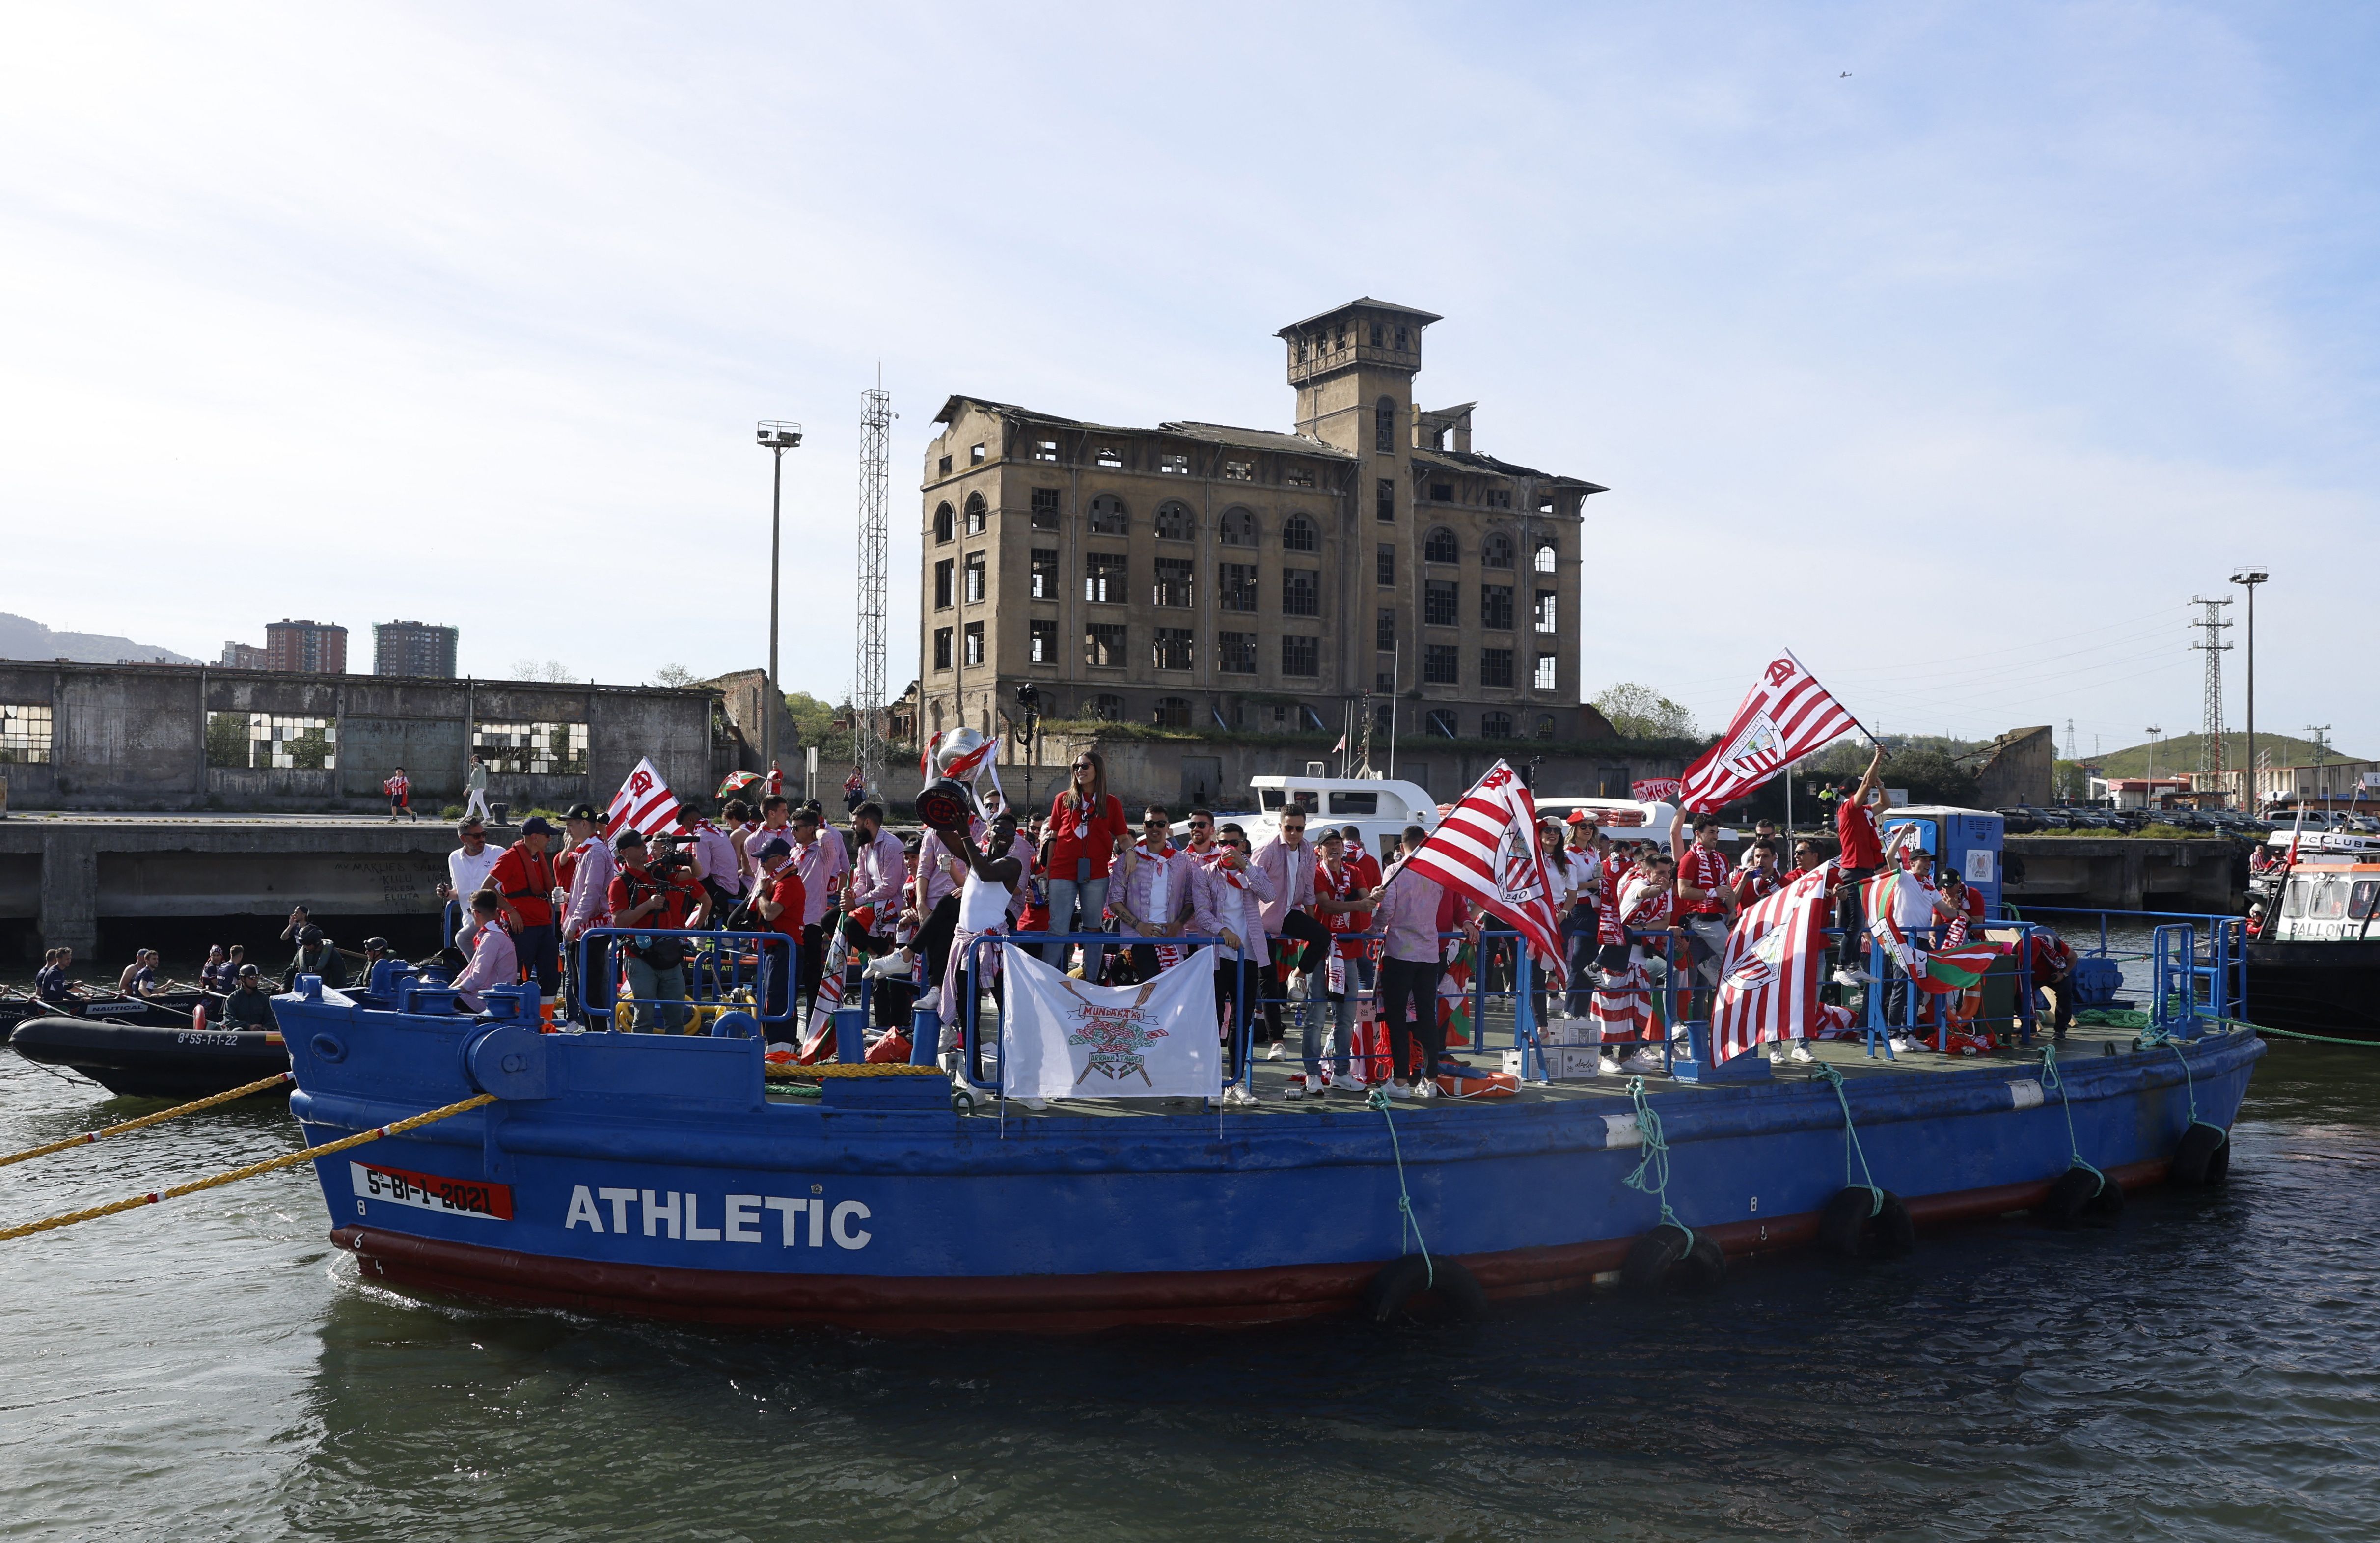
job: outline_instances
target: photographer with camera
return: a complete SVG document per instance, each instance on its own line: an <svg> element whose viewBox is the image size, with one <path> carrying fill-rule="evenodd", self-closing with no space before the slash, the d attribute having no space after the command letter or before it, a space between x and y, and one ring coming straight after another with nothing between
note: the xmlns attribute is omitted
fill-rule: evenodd
<svg viewBox="0 0 2380 1543"><path fill-rule="evenodd" d="M613 881L609 895L613 926L625 929L649 926L663 931L702 927L710 903L692 876L690 859L673 850L649 864L645 837L627 828L613 843L621 869ZM622 952L625 957L635 1028L652 1032L657 1016L662 1032L680 1032L693 1014L686 1004L686 939L642 934L626 939Z"/></svg>

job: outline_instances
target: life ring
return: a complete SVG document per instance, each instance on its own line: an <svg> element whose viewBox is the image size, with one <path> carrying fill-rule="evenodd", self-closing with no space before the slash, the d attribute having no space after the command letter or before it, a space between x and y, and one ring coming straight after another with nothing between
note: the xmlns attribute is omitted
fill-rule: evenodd
<svg viewBox="0 0 2380 1543"><path fill-rule="evenodd" d="M1433 1317L1443 1321L1463 1321L1477 1318L1486 1308L1486 1294L1474 1274L1451 1257L1407 1255L1390 1262L1374 1276L1365 1291L1366 1311L1375 1323L1386 1324L1410 1309L1418 1298L1427 1298L1435 1309Z"/></svg>
<svg viewBox="0 0 2380 1543"><path fill-rule="evenodd" d="M740 1011L728 1011L718 1014L710 1020L709 1030L710 1037L723 1038L759 1038L759 1024L750 1014Z"/></svg>
<svg viewBox="0 0 2380 1543"><path fill-rule="evenodd" d="M2208 1124L2194 1121L2184 1132L2170 1161L2169 1175L2173 1182L2189 1187L2209 1187L2222 1183L2227 1174L2230 1148L2227 1131Z"/></svg>
<svg viewBox="0 0 2380 1543"><path fill-rule="evenodd" d="M2079 1165L2070 1168L2057 1180L2048 1195L2033 1209L2035 1219L2053 1228L2068 1229L2085 1221L2109 1226L2121 1215L2124 1200L2121 1185L2093 1170Z"/></svg>
<svg viewBox="0 0 2380 1543"><path fill-rule="evenodd" d="M1840 1190L1821 1210L1817 1230L1818 1240L1829 1251L1846 1258L1888 1258L1908 1255L1914 1247L1914 1225L1901 1198L1888 1191L1882 1192L1880 1209L1874 1190L1855 1185Z"/></svg>
<svg viewBox="0 0 2380 1543"><path fill-rule="evenodd" d="M1621 1285L1635 1294L1648 1296L1660 1294L1700 1295L1716 1289L1725 1278L1726 1267L1724 1253L1712 1239L1667 1221L1637 1239L1631 1246L1621 1269Z"/></svg>

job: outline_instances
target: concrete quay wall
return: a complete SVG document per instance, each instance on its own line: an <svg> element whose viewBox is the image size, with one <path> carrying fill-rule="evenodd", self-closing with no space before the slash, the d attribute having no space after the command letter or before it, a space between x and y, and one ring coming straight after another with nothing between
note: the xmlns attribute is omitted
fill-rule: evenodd
<svg viewBox="0 0 2380 1543"><path fill-rule="evenodd" d="M563 808L584 799L605 805L639 759L650 756L673 787L709 793L748 755L716 691L361 675L314 675L184 666L0 662L0 706L47 709L53 724L46 758L0 763L10 806L20 810L237 810L264 812L358 812L385 803L380 785L396 765L407 768L416 808L433 815L445 804L462 802L477 724L585 725L587 770L568 774L500 773L491 776L490 797L520 807ZM328 770L210 765L209 715L220 713L320 720L334 725L335 767Z"/></svg>
<svg viewBox="0 0 2380 1543"><path fill-rule="evenodd" d="M2247 848L2243 844L2223 837L2168 839L2020 835L2006 839L2005 855L2010 875L2022 865L2022 879L2004 883L2004 897L2017 904L2073 905L2118 910L2164 910L2238 914L2244 908Z"/></svg>

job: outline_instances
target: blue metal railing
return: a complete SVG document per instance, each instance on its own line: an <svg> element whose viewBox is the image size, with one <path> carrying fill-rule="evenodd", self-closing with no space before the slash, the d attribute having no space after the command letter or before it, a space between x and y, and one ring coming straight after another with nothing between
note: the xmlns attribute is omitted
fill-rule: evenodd
<svg viewBox="0 0 2380 1543"><path fill-rule="evenodd" d="M799 955L795 937L777 931L742 932L639 928L591 928L573 943L572 975L581 1008L591 1017L601 1014L608 1019L619 1002L653 1010L652 1015L669 1028L683 1027L666 1022L674 1009L683 1009L691 1019L697 1006L731 1004L738 990L751 990L750 1014L763 1027L790 1023L795 1016ZM680 966L686 993L684 999L622 995L618 977L625 962L614 954L613 939L677 939L686 953ZM785 972L782 1011L769 1012L769 986L777 969ZM752 952L747 972L746 948Z"/></svg>

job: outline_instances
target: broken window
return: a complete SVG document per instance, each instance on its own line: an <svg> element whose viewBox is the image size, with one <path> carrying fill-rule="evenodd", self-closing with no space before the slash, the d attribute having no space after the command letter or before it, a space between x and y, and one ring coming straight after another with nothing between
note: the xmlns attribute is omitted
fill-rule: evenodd
<svg viewBox="0 0 2380 1543"><path fill-rule="evenodd" d="M1162 454L1159 459L1158 470L1160 474L1188 476L1190 468L1187 454Z"/></svg>
<svg viewBox="0 0 2380 1543"><path fill-rule="evenodd" d="M1096 465L1104 468L1120 468L1123 463L1120 453L1112 448L1103 447L1097 452L1095 458Z"/></svg>
<svg viewBox="0 0 2380 1543"><path fill-rule="evenodd" d="M1310 489L1317 486L1315 473L1311 469L1294 468L1286 471L1283 480L1288 486Z"/></svg>
<svg viewBox="0 0 2380 1543"><path fill-rule="evenodd" d="M1257 568L1252 564L1223 564L1219 565L1219 608L1224 611L1252 613L1257 611Z"/></svg>
<svg viewBox="0 0 2380 1543"><path fill-rule="evenodd" d="M1126 586L1128 561L1124 554L1095 553L1086 555L1086 575L1085 600L1091 602L1123 604L1127 602Z"/></svg>
<svg viewBox="0 0 2380 1543"><path fill-rule="evenodd" d="M1051 440L1038 440L1034 442L1033 457L1036 461L1054 462L1059 459L1058 442Z"/></svg>
<svg viewBox="0 0 2380 1543"><path fill-rule="evenodd" d="M1430 485L1430 498L1436 502L1452 502L1454 498L1454 489L1451 483L1435 482Z"/></svg>
<svg viewBox="0 0 2380 1543"><path fill-rule="evenodd" d="M953 457L947 454L939 458L938 468L939 475L947 477L951 474L953 468Z"/></svg>
<svg viewBox="0 0 2380 1543"><path fill-rule="evenodd" d="M44 704L0 704L0 764L46 764L52 759L54 716L53 708Z"/></svg>
<svg viewBox="0 0 2380 1543"><path fill-rule="evenodd" d="M1192 724L1192 705L1187 699L1177 697L1163 697L1155 702L1152 719L1155 727L1188 730Z"/></svg>
<svg viewBox="0 0 2380 1543"><path fill-rule="evenodd" d="M1186 558L1161 558L1155 559L1154 603L1159 606L1187 607L1193 605L1193 562Z"/></svg>
<svg viewBox="0 0 2380 1543"><path fill-rule="evenodd" d="M986 554L979 551L966 554L965 567L965 599L966 603L978 604L984 601L986 589Z"/></svg>
<svg viewBox="0 0 2380 1543"><path fill-rule="evenodd" d="M1537 589L1535 594L1534 617L1534 629L1539 634L1551 634L1559 631L1559 591L1550 589Z"/></svg>
<svg viewBox="0 0 2380 1543"><path fill-rule="evenodd" d="M1482 687L1512 687L1513 684L1513 650L1510 649L1485 649L1481 650L1480 683Z"/></svg>
<svg viewBox="0 0 2380 1543"><path fill-rule="evenodd" d="M1535 572L1550 574L1557 571L1558 554L1555 543L1548 540L1540 541L1536 548L1534 562Z"/></svg>
<svg viewBox="0 0 2380 1543"><path fill-rule="evenodd" d="M933 668L940 673L951 670L953 655L953 631L948 626L935 629L933 636Z"/></svg>
<svg viewBox="0 0 2380 1543"><path fill-rule="evenodd" d="M1057 624L1054 619L1038 618L1028 622L1028 662L1037 664L1053 664L1057 662Z"/></svg>
<svg viewBox="0 0 2380 1543"><path fill-rule="evenodd" d="M953 604L954 565L950 559L936 563L934 569L934 605L937 610L947 609Z"/></svg>
<svg viewBox="0 0 2380 1543"><path fill-rule="evenodd" d="M1250 462L1228 459L1222 462L1221 475L1225 480L1253 480L1253 466Z"/></svg>
<svg viewBox="0 0 2380 1543"><path fill-rule="evenodd" d="M1219 523L1218 539L1221 544L1240 546L1254 546L1257 541L1257 523L1254 516L1245 508L1233 507L1225 511Z"/></svg>
<svg viewBox="0 0 2380 1543"><path fill-rule="evenodd" d="M1396 487L1393 480L1380 479L1376 483L1376 517L1382 522L1393 522L1396 517Z"/></svg>
<svg viewBox="0 0 2380 1543"><path fill-rule="evenodd" d="M1376 648L1380 651L1391 651L1397 645L1396 613L1392 608L1381 608L1377 612L1376 633Z"/></svg>
<svg viewBox="0 0 2380 1543"><path fill-rule="evenodd" d="M1126 626L1122 624L1091 623L1085 626L1085 662L1088 665L1105 668L1123 668L1126 664Z"/></svg>
<svg viewBox="0 0 2380 1543"><path fill-rule="evenodd" d="M987 458L987 446L983 443L977 443L971 446L970 455L970 464L980 464Z"/></svg>
<svg viewBox="0 0 2380 1543"><path fill-rule="evenodd" d="M1128 512L1123 501L1113 494L1101 494L1093 499L1089 507L1088 524L1089 533L1096 535L1127 535L1129 530Z"/></svg>
<svg viewBox="0 0 2380 1543"><path fill-rule="evenodd" d="M1423 682L1431 685L1459 685L1459 650L1455 646L1432 644L1425 648L1423 664Z"/></svg>
<svg viewBox="0 0 2380 1543"><path fill-rule="evenodd" d="M1033 530L1055 531L1059 529L1060 514L1060 490L1053 488L1036 488L1031 490L1030 521Z"/></svg>
<svg viewBox="0 0 2380 1543"><path fill-rule="evenodd" d="M973 666L981 665L984 662L985 629L982 621L965 623L964 634L964 653L965 665Z"/></svg>
<svg viewBox="0 0 2380 1543"><path fill-rule="evenodd" d="M1163 670L1187 671L1193 668L1195 633L1189 628L1160 627L1155 630L1153 648L1154 668Z"/></svg>
<svg viewBox="0 0 2380 1543"><path fill-rule="evenodd" d="M1056 600L1059 594L1059 552L1055 549L1034 548L1030 550L1030 580L1029 598L1038 600Z"/></svg>
<svg viewBox="0 0 2380 1543"><path fill-rule="evenodd" d="M952 541L954 535L954 517L952 505L945 501L938 505L933 519L934 539L937 544L945 544Z"/></svg>
<svg viewBox="0 0 2380 1543"><path fill-rule="evenodd" d="M1538 653L1536 658L1533 684L1534 688L1542 691L1552 691L1558 689L1559 673L1559 655L1552 653Z"/></svg>
<svg viewBox="0 0 2380 1543"><path fill-rule="evenodd" d="M1315 523L1301 514L1292 514L1285 520L1282 527L1282 544L1285 551L1301 552L1314 552L1319 543Z"/></svg>
<svg viewBox="0 0 2380 1543"><path fill-rule="evenodd" d="M1432 529L1426 538L1424 545L1424 559L1427 563L1441 565L1453 565L1460 562L1458 540L1451 529L1440 527Z"/></svg>
<svg viewBox="0 0 2380 1543"><path fill-rule="evenodd" d="M1512 630L1513 625L1514 593L1512 587L1506 585L1482 585L1481 589L1481 626L1488 629Z"/></svg>
<svg viewBox="0 0 2380 1543"><path fill-rule="evenodd" d="M1195 515L1187 504L1178 500L1169 500L1160 505L1156 513L1154 525L1156 536L1160 540L1187 541L1194 539Z"/></svg>
<svg viewBox="0 0 2380 1543"><path fill-rule="evenodd" d="M588 772L589 728L585 723L483 723L473 725L473 753L483 759L492 773L578 776Z"/></svg>
<svg viewBox="0 0 2380 1543"><path fill-rule="evenodd" d="M1257 638L1252 633L1225 631L1218 633L1218 669L1222 673L1252 674L1257 673L1256 654Z"/></svg>
<svg viewBox="0 0 2380 1543"><path fill-rule="evenodd" d="M1457 715L1450 710L1430 710L1426 716L1426 730L1428 734L1451 739L1458 737Z"/></svg>
<svg viewBox="0 0 2380 1543"><path fill-rule="evenodd" d="M1451 581L1431 579L1424 583L1424 624L1435 626L1451 626L1459 625L1459 594L1457 585Z"/></svg>
<svg viewBox="0 0 2380 1543"><path fill-rule="evenodd" d="M1283 615L1303 616L1318 616L1319 570L1290 568L1283 571L1281 611Z"/></svg>
<svg viewBox="0 0 2380 1543"><path fill-rule="evenodd" d="M965 532L969 535L980 535L986 531L988 524L988 511L986 502L980 492L970 492L965 502Z"/></svg>
<svg viewBox="0 0 2380 1543"><path fill-rule="evenodd" d="M1281 638L1281 673L1283 676L1308 677L1318 675L1318 638L1286 635Z"/></svg>
<svg viewBox="0 0 2380 1543"><path fill-rule="evenodd" d="M1481 721L1480 738L1493 740L1509 739L1513 736L1513 719L1510 713L1499 711L1483 712Z"/></svg>
<svg viewBox="0 0 2380 1543"><path fill-rule="evenodd" d="M1391 454L1395 449L1395 405L1392 398L1381 397L1376 405L1376 452Z"/></svg>
<svg viewBox="0 0 2380 1543"><path fill-rule="evenodd" d="M1484 567L1508 569L1514 567L1514 548L1510 537L1500 532L1492 532L1484 540L1481 551L1481 563Z"/></svg>

